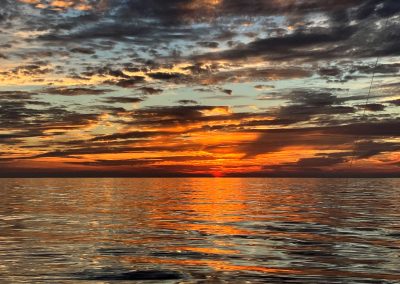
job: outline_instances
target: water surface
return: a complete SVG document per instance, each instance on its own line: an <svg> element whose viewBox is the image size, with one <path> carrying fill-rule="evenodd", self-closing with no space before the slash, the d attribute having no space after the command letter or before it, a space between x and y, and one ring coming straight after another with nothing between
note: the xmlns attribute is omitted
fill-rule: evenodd
<svg viewBox="0 0 400 284"><path fill-rule="evenodd" d="M400 283L400 179L312 179L181 178L177 179L0 179L0 283L129 283L133 281L155 283Z"/></svg>

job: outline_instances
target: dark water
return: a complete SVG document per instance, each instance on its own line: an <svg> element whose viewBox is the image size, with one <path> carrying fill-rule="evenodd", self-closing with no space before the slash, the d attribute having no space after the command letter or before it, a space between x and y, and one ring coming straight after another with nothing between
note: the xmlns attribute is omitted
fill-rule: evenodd
<svg viewBox="0 0 400 284"><path fill-rule="evenodd" d="M400 283L400 179L33 179L0 179L0 283L130 283L134 281L149 283Z"/></svg>

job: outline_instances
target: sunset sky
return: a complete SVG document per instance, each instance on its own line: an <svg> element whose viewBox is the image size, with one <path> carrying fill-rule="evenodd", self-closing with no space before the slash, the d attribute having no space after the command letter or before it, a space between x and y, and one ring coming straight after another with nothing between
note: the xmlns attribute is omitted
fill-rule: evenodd
<svg viewBox="0 0 400 284"><path fill-rule="evenodd" d="M27 176L360 176L400 176L400 0L104 0L0 0L0 177Z"/></svg>

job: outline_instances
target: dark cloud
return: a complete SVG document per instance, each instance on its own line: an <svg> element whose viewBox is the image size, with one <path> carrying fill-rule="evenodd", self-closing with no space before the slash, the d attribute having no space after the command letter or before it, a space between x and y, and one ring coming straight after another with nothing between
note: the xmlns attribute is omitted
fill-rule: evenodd
<svg viewBox="0 0 400 284"><path fill-rule="evenodd" d="M167 80L180 79L184 77L184 75L180 73L168 73L160 72L156 72L154 73L148 73L147 75L150 77L154 79L161 80Z"/></svg>
<svg viewBox="0 0 400 284"><path fill-rule="evenodd" d="M317 158L304 158L299 160L296 164L297 166L302 167L308 167L317 168L331 166L342 163L346 161L344 158L321 157L315 157Z"/></svg>
<svg viewBox="0 0 400 284"><path fill-rule="evenodd" d="M328 27L310 27L297 29L292 33L286 33L282 35L263 38L259 38L247 44L243 44L235 46L230 49L216 52L211 52L200 55L195 55L194 58L201 60L236 60L243 61L252 58L259 57L271 61L295 61L291 63L302 61L307 62L315 62L339 59L344 59L349 57L356 58L364 58L380 56L396 56L400 54L400 49L398 45L399 30L394 20L387 25L381 26L375 25L373 21L369 22L352 25L348 24L344 24ZM339 75L339 70L325 68L320 71L324 76L335 74ZM389 72L386 70L382 70L376 69L379 71ZM368 33L371 37L364 37Z"/></svg>
<svg viewBox="0 0 400 284"><path fill-rule="evenodd" d="M184 67L183 70L189 70L192 74L196 75L203 74L209 74L215 68L212 68L217 66L209 66L205 65L202 63L198 62L198 63Z"/></svg>
<svg viewBox="0 0 400 284"><path fill-rule="evenodd" d="M41 64L30 64L19 66L16 67L8 71L6 71L0 72L0 75L19 75L30 76L43 75L52 72L52 69L47 67L47 63L41 62L39 63Z"/></svg>
<svg viewBox="0 0 400 284"><path fill-rule="evenodd" d="M162 89L150 87L142 87L137 90L141 91L144 95L156 95L162 93L163 91Z"/></svg>
<svg viewBox="0 0 400 284"><path fill-rule="evenodd" d="M202 47L209 48L218 48L219 44L218 42L197 42L197 46L198 45Z"/></svg>
<svg viewBox="0 0 400 284"><path fill-rule="evenodd" d="M399 143L387 142L377 142L369 140L365 141L362 141L358 143L355 144L355 147L354 154L357 158L362 159L371 158L369 157L375 156L382 153L389 152L393 152L400 151L400 145Z"/></svg>
<svg viewBox="0 0 400 284"><path fill-rule="evenodd" d="M99 136L92 139L92 141L108 141L116 140L137 139L148 138L152 137L170 135L171 133L172 132L156 131L129 131L131 132L122 133L118 133L109 135Z"/></svg>
<svg viewBox="0 0 400 284"><path fill-rule="evenodd" d="M194 105L198 104L198 102L194 100L181 100L177 101L178 103L184 105L188 105L192 104Z"/></svg>
<svg viewBox="0 0 400 284"><path fill-rule="evenodd" d="M330 168L333 166L347 162L349 158L341 157L344 154L340 153L338 155L331 157L330 155L322 154L320 156L308 158L304 158L300 159L296 162L292 163L284 163L279 165L267 166L262 167L265 170L272 170L276 172L286 172L303 173L301 174L307 173L311 174L312 173L318 173L318 175L325 172L326 168Z"/></svg>
<svg viewBox="0 0 400 284"><path fill-rule="evenodd" d="M70 52L75 53L87 54L91 55L96 53L96 51L92 48L77 47L75 48L70 49Z"/></svg>
<svg viewBox="0 0 400 284"><path fill-rule="evenodd" d="M0 100L12 100L10 101L19 100L27 100L32 99L35 94L36 93L21 91L0 91Z"/></svg>
<svg viewBox="0 0 400 284"><path fill-rule="evenodd" d="M186 150L193 150L198 148L198 146L194 145L187 146L183 144L178 150L176 147L170 146L120 146L116 145L111 147L106 145L96 146L89 144L84 148L83 145L79 145L81 147L70 148L63 150L48 151L41 154L35 155L37 156L28 157L29 159L51 157L75 157L83 155L111 154L132 153L157 152L163 151L166 152L178 152ZM110 140L118 140L119 138L112 137ZM85 141L79 141L78 145L84 142ZM108 141L107 139L101 140L98 141ZM131 141L130 144L134 143L136 141ZM151 138L152 134L147 137Z"/></svg>
<svg viewBox="0 0 400 284"><path fill-rule="evenodd" d="M359 19L363 19L367 17L369 17L373 15L378 15L382 17L388 17L394 15L399 12L400 12L400 6L398 1L394 0L368 0L370 1L366 1L361 5L360 5L356 12L356 17Z"/></svg>
<svg viewBox="0 0 400 284"><path fill-rule="evenodd" d="M318 70L318 74L322 76L330 77L334 77L338 76L342 74L342 71L337 67L329 67L327 68L321 68Z"/></svg>
<svg viewBox="0 0 400 284"><path fill-rule="evenodd" d="M182 162L195 160L199 161L200 160L212 160L216 158L209 156L163 156L159 157L140 159L136 159L114 160L96 160L92 162L70 162L73 164L78 164L83 165L103 167L116 166L128 166L132 167L145 166L152 165L152 167L159 167L154 163L167 162Z"/></svg>
<svg viewBox="0 0 400 284"><path fill-rule="evenodd" d="M84 26L79 24L78 19L69 19L69 26L62 27L65 33L60 32L60 26L58 26L58 32L55 31L44 35L38 36L38 40L48 42L74 42L76 43L84 41L101 39L102 40L126 42L133 42L139 45L148 45L166 43L176 40L186 40L196 38L205 33L206 29L197 28L172 26L163 26L156 22L148 22L149 18L140 17L136 12L128 18L116 17L117 13L108 10L110 13L104 13L102 20L94 18L89 20L90 25ZM198 34L194 34L195 30Z"/></svg>
<svg viewBox="0 0 400 284"><path fill-rule="evenodd" d="M294 90L286 94L284 93L275 95L276 99L283 99L288 100L288 104L275 108L276 109L266 113L265 115L275 116L275 119L261 120L254 120L247 124L248 126L265 125L263 126L272 125L288 125L303 122L307 122L312 119L319 118L329 121L333 116L351 114L357 110L353 107L342 105L348 98L341 98L334 94L329 90L297 89L299 90Z"/></svg>
<svg viewBox="0 0 400 284"><path fill-rule="evenodd" d="M272 85L255 85L254 88L258 90L268 90L273 89L276 87Z"/></svg>
<svg viewBox="0 0 400 284"><path fill-rule="evenodd" d="M132 148L133 147L127 147L123 146L125 147L93 147L75 148L64 150L58 150L47 152L29 158L34 158L55 157L66 157L83 155L94 154L102 154L123 153L127 153L131 152Z"/></svg>
<svg viewBox="0 0 400 284"><path fill-rule="evenodd" d="M377 123L350 124L335 126L286 129L273 129L262 131L257 140L242 147L248 158L256 155L278 151L286 147L295 145L300 146L310 146L328 149L332 149L338 145L346 145L351 148L357 140L370 137L382 138L399 137L400 132L396 130L400 127L400 122L396 120L390 120Z"/></svg>
<svg viewBox="0 0 400 284"><path fill-rule="evenodd" d="M245 60L245 58L262 56L271 60L284 60L296 58L305 58L310 57L315 53L301 49L306 49L308 50L314 46L322 46L334 43L339 43L349 39L355 32L355 29L351 27L347 27L345 28L328 29L322 28L317 29L314 31L296 31L295 33L280 37L272 37L263 39L259 39L242 46L228 50L214 53L208 53L197 57L197 58L221 60ZM325 55L321 54L321 56L327 57L332 50L326 48ZM282 50L287 50L283 54Z"/></svg>
<svg viewBox="0 0 400 284"><path fill-rule="evenodd" d="M154 119L165 118L175 118L190 119L194 119L199 118L204 116L203 111L210 111L218 108L218 106L198 106L175 106L149 107L142 109L136 110L133 115L137 118L141 118L145 119L150 118ZM225 109L227 107L222 107Z"/></svg>
<svg viewBox="0 0 400 284"><path fill-rule="evenodd" d="M16 1L6 0L2 0L0 8L0 24L7 24L7 23L15 18L20 15L20 11L17 6L15 2Z"/></svg>
<svg viewBox="0 0 400 284"><path fill-rule="evenodd" d="M0 105L0 128L10 133L8 139L14 139L32 137L49 137L61 134L66 130L82 129L91 125L99 120L101 114L95 113L84 113L66 109L62 107L55 107L46 102L23 100L14 101L3 101ZM32 108L33 105L37 108ZM22 144L23 140L20 141Z"/></svg>
<svg viewBox="0 0 400 284"><path fill-rule="evenodd" d="M93 166L100 167L126 166L133 167L147 166L154 163L158 161L158 159L152 159L148 158L150 159L136 159L116 160L101 160L101 159L89 162L69 162L70 164L77 165Z"/></svg>
<svg viewBox="0 0 400 284"><path fill-rule="evenodd" d="M210 115L211 112L220 110L225 112L229 110L229 108L225 106L215 106L193 105L180 105L178 106L153 106L135 110L130 115L132 121L124 121L125 124L141 126L154 127L169 127L182 125L186 125L190 126L191 124L203 122L204 123L208 122L225 120L231 118L229 115Z"/></svg>
<svg viewBox="0 0 400 284"><path fill-rule="evenodd" d="M230 89L222 89L222 92L229 95L232 95L233 91Z"/></svg>
<svg viewBox="0 0 400 284"><path fill-rule="evenodd" d="M365 110L374 112L383 111L385 110L385 105L377 103L370 103L372 104L359 105L358 107Z"/></svg>
<svg viewBox="0 0 400 284"><path fill-rule="evenodd" d="M90 67L86 67L86 71L81 73L81 75L89 77L96 76L94 75L101 76L112 76L112 77L128 79L131 78L129 75L125 74L122 70L113 68L108 66L104 67L94 67L88 66Z"/></svg>
<svg viewBox="0 0 400 284"><path fill-rule="evenodd" d="M284 68L276 67L274 68L243 68L238 70L230 71L214 71L212 75L208 74L203 74L196 78L196 81L204 85L210 85L226 83L250 82L259 81L270 81L279 80L311 77L313 73L311 70L296 67L292 67Z"/></svg>
<svg viewBox="0 0 400 284"><path fill-rule="evenodd" d="M400 106L400 99L395 99L397 100L392 100L388 102L396 106Z"/></svg>
<svg viewBox="0 0 400 284"><path fill-rule="evenodd" d="M335 95L327 91L321 91L302 89L304 90L295 90L290 93L286 98L290 99L291 103L297 105L302 105L320 107L331 105L340 104L344 101Z"/></svg>
<svg viewBox="0 0 400 284"><path fill-rule="evenodd" d="M237 95L233 96L229 95L230 96L222 95L214 95L210 96L204 97L204 99L211 100L219 100L226 101L231 100L244 99L248 98L248 97L241 95ZM224 92L222 92L226 94L228 93Z"/></svg>
<svg viewBox="0 0 400 284"><path fill-rule="evenodd" d="M394 73L398 73L400 70L400 64L380 64L376 66L363 65L365 66L357 66L353 67L354 69L361 73L371 74L374 73L389 74Z"/></svg>
<svg viewBox="0 0 400 284"><path fill-rule="evenodd" d="M109 97L102 100L103 102L112 104L115 103L138 103L143 101L143 99L142 98L134 97Z"/></svg>
<svg viewBox="0 0 400 284"><path fill-rule="evenodd" d="M125 88L132 88L136 87L139 83L141 83L145 82L145 77L141 76L132 76L128 78L130 79L126 79L108 80L104 81L104 84L113 85L114 85Z"/></svg>
<svg viewBox="0 0 400 284"><path fill-rule="evenodd" d="M82 87L55 87L51 88L48 88L41 91L44 93L55 95L71 96L88 95L99 95L109 93L114 91L115 90L107 89L101 89Z"/></svg>

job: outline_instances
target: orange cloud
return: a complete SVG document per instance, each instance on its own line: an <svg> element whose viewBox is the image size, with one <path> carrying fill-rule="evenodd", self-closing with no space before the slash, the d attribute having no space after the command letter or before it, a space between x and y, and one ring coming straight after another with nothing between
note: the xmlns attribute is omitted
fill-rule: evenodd
<svg viewBox="0 0 400 284"><path fill-rule="evenodd" d="M41 9L45 9L45 8L63 11L64 10L69 9L73 9L83 11L92 9L92 6L85 0L54 0L49 3L47 2L49 1L37 0L17 0L22 3L34 5L36 8Z"/></svg>

